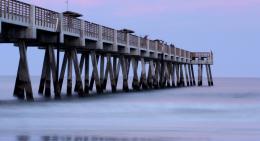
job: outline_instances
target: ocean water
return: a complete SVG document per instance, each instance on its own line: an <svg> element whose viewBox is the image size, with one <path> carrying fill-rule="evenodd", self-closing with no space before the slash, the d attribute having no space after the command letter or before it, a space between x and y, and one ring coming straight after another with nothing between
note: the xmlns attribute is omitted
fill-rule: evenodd
<svg viewBox="0 0 260 141"><path fill-rule="evenodd" d="M76 96L70 99L64 97L62 101L47 100L37 95L36 102L30 103L15 100L12 96L13 86L15 81L14 77L0 77L0 141L260 141L260 79L254 78L215 78L215 87L200 87L178 88L138 92L110 94L105 94L81 99ZM39 77L32 77L34 91L37 91Z"/></svg>

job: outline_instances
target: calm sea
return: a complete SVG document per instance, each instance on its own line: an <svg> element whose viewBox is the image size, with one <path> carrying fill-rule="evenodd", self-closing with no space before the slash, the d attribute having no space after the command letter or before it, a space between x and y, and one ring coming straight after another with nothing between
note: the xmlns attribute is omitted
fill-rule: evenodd
<svg viewBox="0 0 260 141"><path fill-rule="evenodd" d="M0 77L0 141L260 141L260 79L254 78L223 78L215 79L215 87L200 87L180 88L128 93L109 94L105 94L88 98L80 99L75 96L71 99L65 98L61 101L47 100L37 96L37 102L32 103L20 102L12 98L13 85L15 81L14 77ZM32 77L34 91L37 91L39 77Z"/></svg>

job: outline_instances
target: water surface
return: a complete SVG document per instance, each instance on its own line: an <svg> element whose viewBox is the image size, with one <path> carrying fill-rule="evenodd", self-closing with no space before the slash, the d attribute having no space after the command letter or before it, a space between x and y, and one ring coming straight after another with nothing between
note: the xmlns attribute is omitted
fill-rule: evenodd
<svg viewBox="0 0 260 141"><path fill-rule="evenodd" d="M12 98L12 94L14 77L0 77L0 93L0 140L9 141L111 141L192 141L217 141L221 140L226 141L260 141L260 79L252 78L223 78L215 79L215 87L196 87L158 90L141 92L110 94L81 99L77 98L76 96L71 99L66 98L61 101L47 101L39 96L36 97L37 102L32 103L20 102ZM35 94L37 91L39 77L33 77L32 80Z"/></svg>

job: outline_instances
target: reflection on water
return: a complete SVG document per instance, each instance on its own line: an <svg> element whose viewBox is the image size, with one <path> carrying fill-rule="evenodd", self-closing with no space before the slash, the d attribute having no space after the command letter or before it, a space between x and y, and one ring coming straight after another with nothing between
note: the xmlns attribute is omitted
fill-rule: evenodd
<svg viewBox="0 0 260 141"><path fill-rule="evenodd" d="M210 141L209 139L203 138L177 138L179 137L173 138L140 138L136 137L130 138L109 137L93 136L54 136L47 136L33 137L33 138L29 136L25 135L21 135L17 136L17 141Z"/></svg>

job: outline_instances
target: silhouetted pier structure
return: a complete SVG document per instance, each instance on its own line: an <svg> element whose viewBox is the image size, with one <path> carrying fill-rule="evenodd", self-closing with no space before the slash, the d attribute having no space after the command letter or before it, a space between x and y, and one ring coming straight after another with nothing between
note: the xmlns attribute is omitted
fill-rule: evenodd
<svg viewBox="0 0 260 141"><path fill-rule="evenodd" d="M60 97L64 79L67 71L67 95L72 95L74 90L80 96L87 96L95 85L97 93L102 93L107 90L108 79L110 82L112 92L116 92L121 72L123 81L123 90L127 92L130 89L128 84L130 70L133 74L132 87L133 90L154 89L168 87L173 87L196 86L195 82L194 65L198 65L198 86L202 86L203 72L203 66L205 66L209 86L213 86L213 80L211 70L211 66L213 63L213 56L212 52L192 52L176 47L172 44L167 44L161 40L151 40L146 37L139 37L135 35L133 31L125 29L121 30L117 30L80 19L81 15L70 11L60 13L33 5L14 0L1 0L0 25L0 39L1 43L12 43L19 48L20 53L20 57L14 91L14 95L20 99L33 100L33 94L28 66L27 55L27 47L36 47L45 50L45 54L42 71L41 79L39 89L39 93L47 97L51 97L51 83L53 83L54 93L56 98ZM60 71L59 67L59 52L65 52ZM73 69L76 81L74 89L73 88ZM141 70L141 76L137 75L139 70ZM79 61L77 55L82 55ZM91 73L89 68L93 68Z"/></svg>

